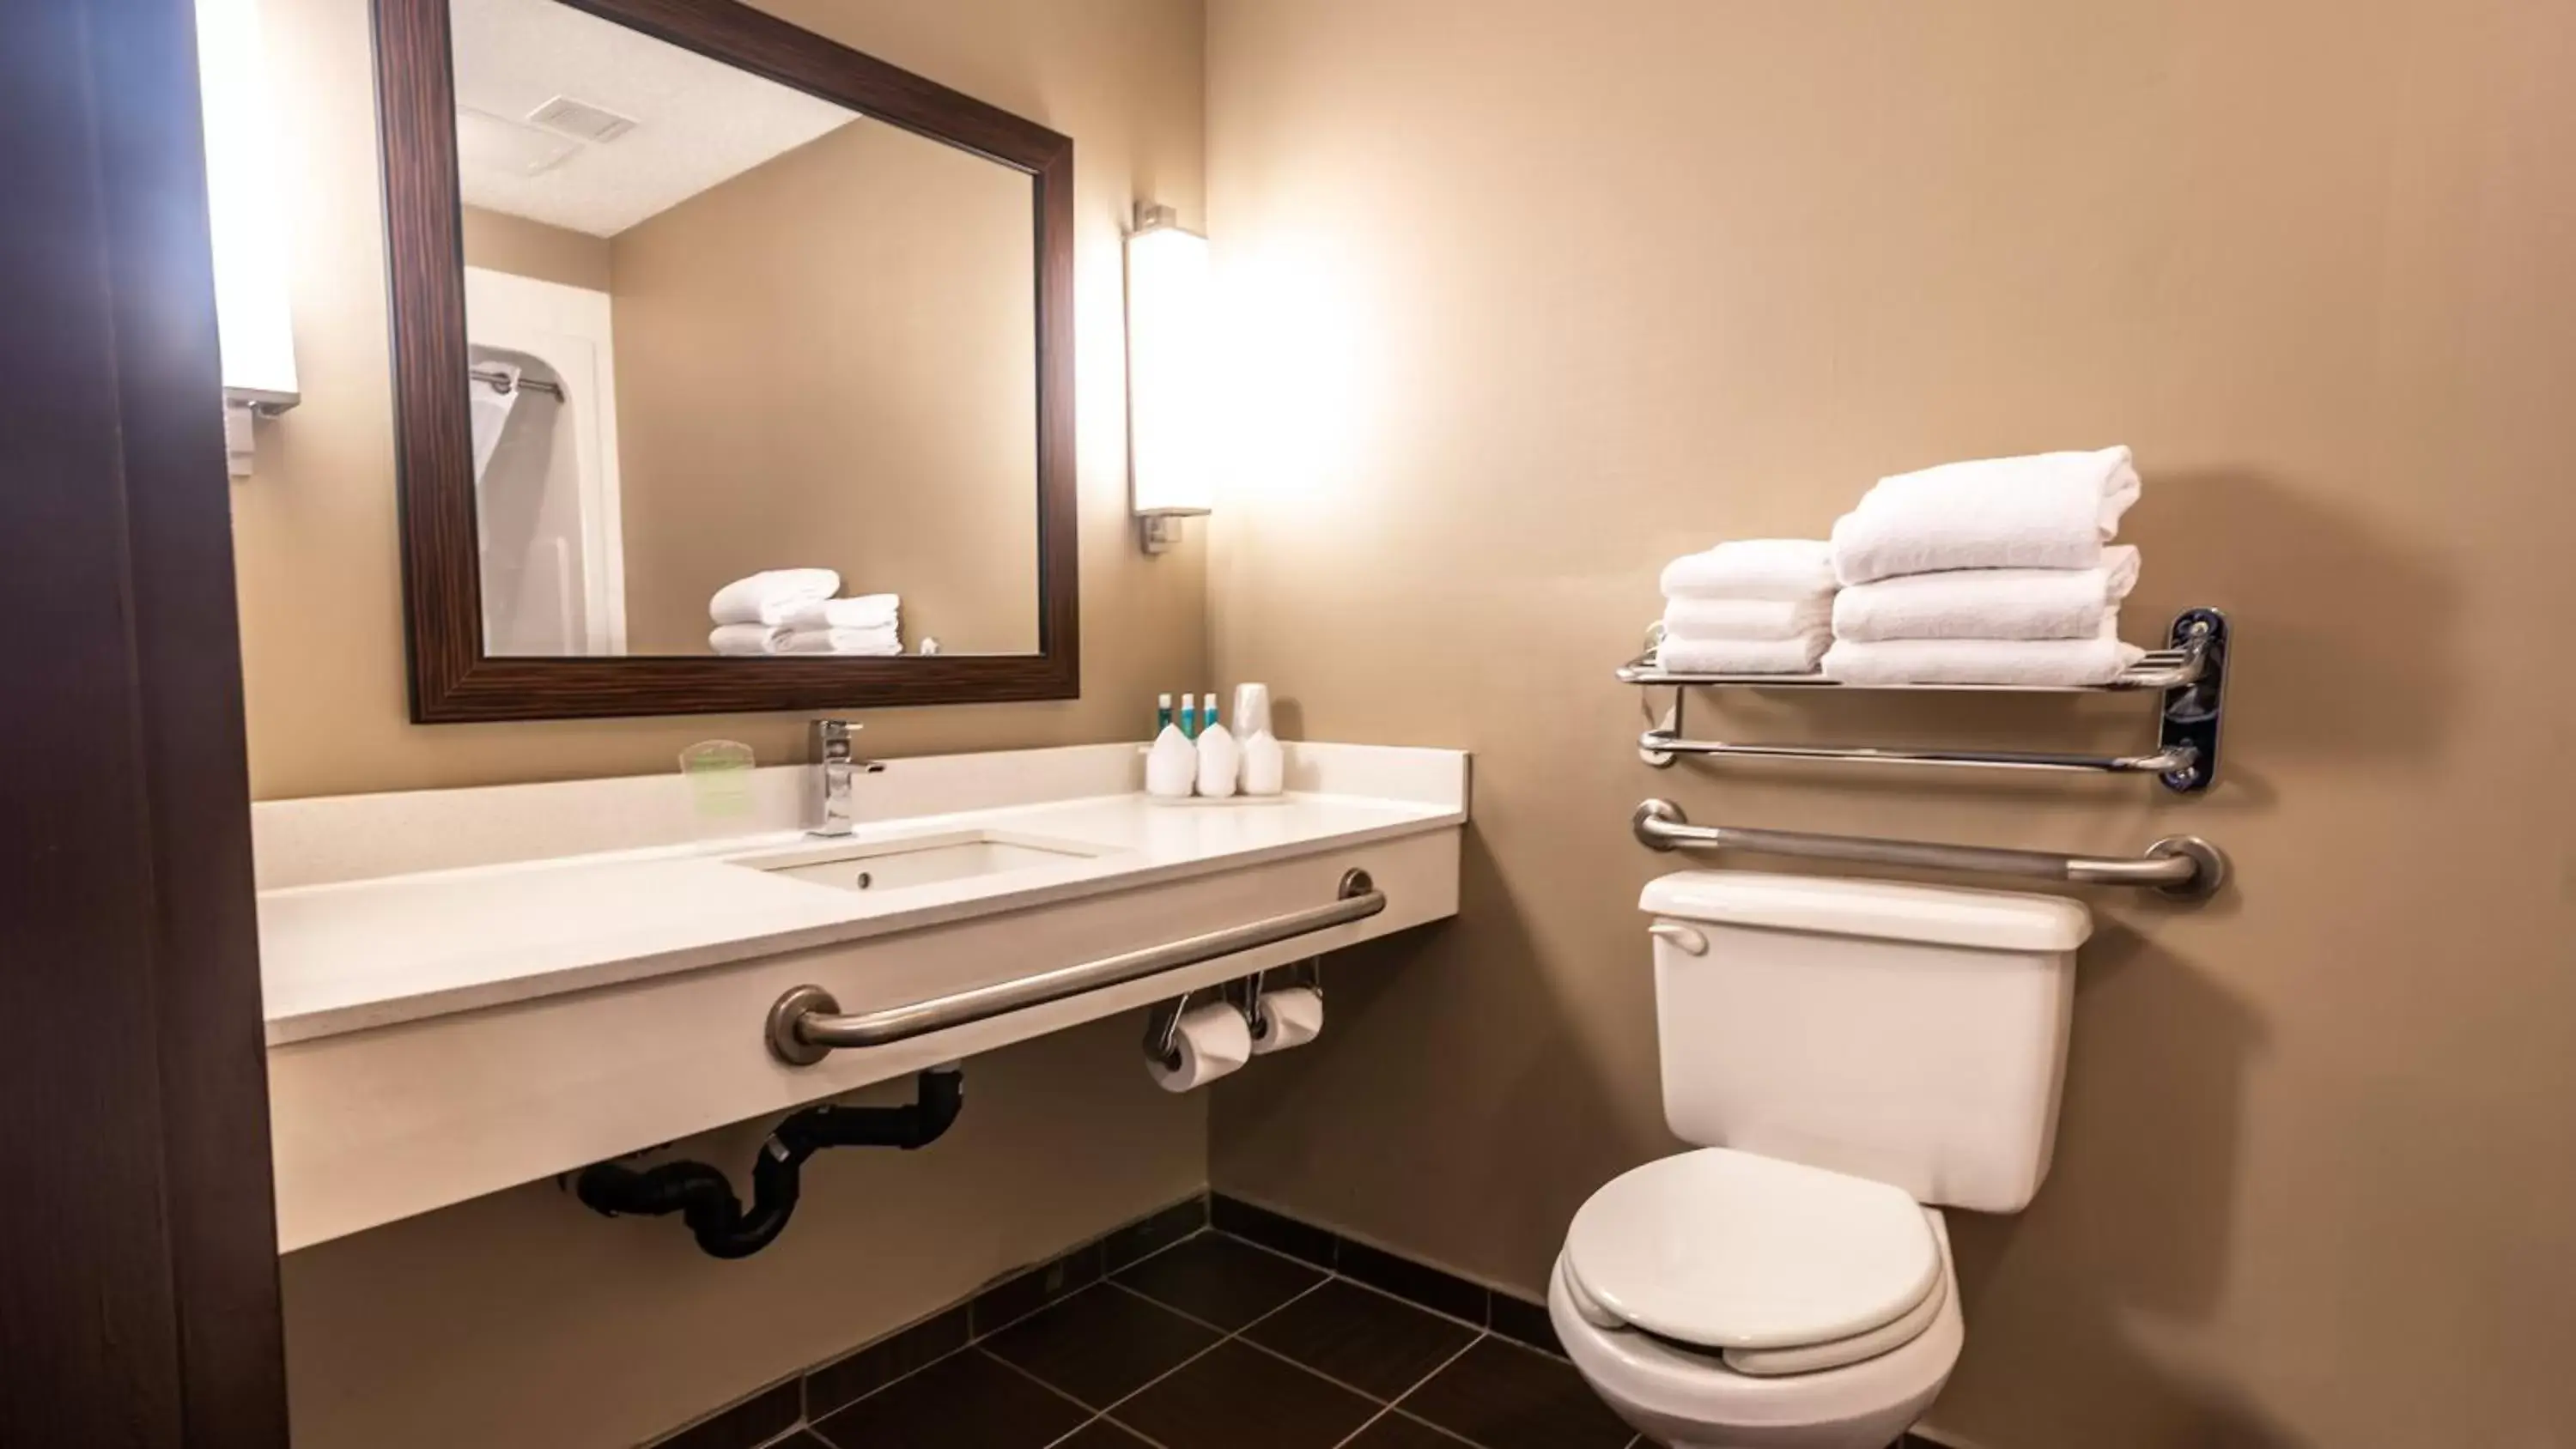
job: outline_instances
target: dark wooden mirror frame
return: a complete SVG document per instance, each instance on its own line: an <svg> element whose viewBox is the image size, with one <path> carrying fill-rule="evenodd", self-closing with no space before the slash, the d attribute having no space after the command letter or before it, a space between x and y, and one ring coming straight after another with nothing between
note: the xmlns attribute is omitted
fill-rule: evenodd
<svg viewBox="0 0 2576 1449"><path fill-rule="evenodd" d="M448 0L373 0L386 197L398 465L412 716L419 723L846 708L1072 698L1079 695L1077 505L1074 458L1073 145L1069 138L732 0L558 0L580 10L1021 171L1033 179L1036 308L1039 651L1021 656L793 657L497 657L484 654L466 380L467 356Z"/></svg>

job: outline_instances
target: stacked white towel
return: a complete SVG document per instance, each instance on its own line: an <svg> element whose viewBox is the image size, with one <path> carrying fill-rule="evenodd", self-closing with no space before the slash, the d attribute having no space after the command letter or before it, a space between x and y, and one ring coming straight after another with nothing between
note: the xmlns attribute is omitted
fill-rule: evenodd
<svg viewBox="0 0 2576 1449"><path fill-rule="evenodd" d="M1791 674L1812 672L1827 645L1835 584L1830 546L1817 540L1735 540L1673 561L1664 570L1660 582L1667 601L1657 665L1667 672L1701 674Z"/></svg>
<svg viewBox="0 0 2576 1449"><path fill-rule="evenodd" d="M898 631L892 624L879 627L848 629L841 628L799 629L788 634L783 653L823 653L853 655L898 655L903 652Z"/></svg>
<svg viewBox="0 0 2576 1449"><path fill-rule="evenodd" d="M894 655L902 653L899 596L888 592L839 599L840 575L829 569L770 570L729 583L710 599L710 616L716 626L709 635L710 648L720 655L815 653Z"/></svg>
<svg viewBox="0 0 2576 1449"><path fill-rule="evenodd" d="M754 623L719 624L709 634L709 645L719 655L753 656L785 652L792 631L782 626L776 627Z"/></svg>
<svg viewBox="0 0 2576 1449"><path fill-rule="evenodd" d="M879 656L897 655L904 652L896 625L861 628L797 628L751 624L718 625L709 635L709 647L719 655L748 656L819 653Z"/></svg>
<svg viewBox="0 0 2576 1449"><path fill-rule="evenodd" d="M715 625L753 624L777 627L789 624L790 616L803 607L829 599L842 587L839 573L818 567L766 570L729 583L717 591L710 599L710 618Z"/></svg>
<svg viewBox="0 0 2576 1449"><path fill-rule="evenodd" d="M2142 489L2128 448L1957 463L1883 479L1834 528L1832 567L1843 586L1832 607L1833 644L1821 661L1826 676L1854 685L1939 684L2091 685L2112 681L2144 653L2117 638L2118 608L2139 577L2138 549L2106 546Z"/></svg>
<svg viewBox="0 0 2576 1449"><path fill-rule="evenodd" d="M900 596L890 593L879 593L847 598L828 598L799 605L790 610L783 621L787 627L800 630L894 629L899 625Z"/></svg>

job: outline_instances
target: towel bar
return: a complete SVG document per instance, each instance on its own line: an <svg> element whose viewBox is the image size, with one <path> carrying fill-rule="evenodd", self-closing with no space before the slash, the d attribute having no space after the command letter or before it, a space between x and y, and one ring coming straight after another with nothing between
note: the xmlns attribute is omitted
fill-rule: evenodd
<svg viewBox="0 0 2576 1449"><path fill-rule="evenodd" d="M1816 675L1726 675L1671 673L1657 668L1653 648L1615 672L1621 683L1675 688L1673 702L1660 724L1640 735L1639 754L1647 764L1664 769L1682 754L1728 758L2155 775L2168 789L2185 794L2203 793L2215 779L2228 647L2228 623L2220 610L2197 608L2184 611L2172 624L2169 648L2149 653L2117 680L2100 686L2064 687L1965 685L1851 686ZM1685 701L1690 687L1881 689L2024 693L2162 692L2158 748L2150 754L2123 756L1923 748L1794 746L1689 739L1683 732Z"/></svg>
<svg viewBox="0 0 2576 1449"><path fill-rule="evenodd" d="M2190 643L2148 652L2117 679L2100 685L1922 684L1896 685L1851 685L1817 674L1717 674L1668 672L1657 667L1654 636L1660 629L1650 632L1649 648L1614 672L1620 682L1644 686L1684 686L1854 690L2060 694L2169 690L2201 682L2209 666L2206 652Z"/></svg>
<svg viewBox="0 0 2576 1449"><path fill-rule="evenodd" d="M2012 876L2078 884L2147 886L2178 900L2203 901L2220 889L2227 874L2227 859L2217 847L2199 837L2169 837L2155 842L2140 857L2121 859L2061 855L2044 852L1735 827L1690 825L1680 807L1667 800L1649 799L1637 808L1631 826L1640 842L1655 850L1731 850L1860 864Z"/></svg>

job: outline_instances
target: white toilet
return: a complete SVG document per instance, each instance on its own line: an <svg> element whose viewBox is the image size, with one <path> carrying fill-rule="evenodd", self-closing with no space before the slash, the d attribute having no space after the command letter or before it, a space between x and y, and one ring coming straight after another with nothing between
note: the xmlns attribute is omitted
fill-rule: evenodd
<svg viewBox="0 0 2576 1449"><path fill-rule="evenodd" d="M1576 1213L1549 1288L1550 1317L1570 1357L1602 1399L1645 1434L1676 1449L1885 1449L1929 1407L1957 1361L1964 1335L1941 1205L2006 1214L2027 1206L2050 1166L2078 949L2092 928L2084 905L2047 896L1743 872L1684 872L1652 881L1640 900L1652 923L1664 1102L1672 1131L1703 1148L1642 1165L1604 1186Z"/></svg>

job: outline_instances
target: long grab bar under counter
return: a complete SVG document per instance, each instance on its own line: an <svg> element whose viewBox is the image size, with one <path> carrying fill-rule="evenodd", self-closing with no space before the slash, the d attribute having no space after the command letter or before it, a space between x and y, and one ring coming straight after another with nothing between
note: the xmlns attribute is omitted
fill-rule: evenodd
<svg viewBox="0 0 2576 1449"><path fill-rule="evenodd" d="M1621 683L1674 689L1673 701L1659 723L1639 736L1640 758L1661 769L1682 755L1744 759L2151 775L2177 794L2207 791L2216 776L2229 635L2226 617L2216 609L2194 608L2174 619L2168 648L2148 653L2112 682L2090 686L1953 685L1851 686L1817 675L1733 675L1668 672L1658 667L1655 647L1615 671ZM1797 746L1691 739L1683 728L1688 689L1702 687L2033 693L2161 692L2158 743L2153 753L2109 755L1929 748Z"/></svg>
<svg viewBox="0 0 2576 1449"><path fill-rule="evenodd" d="M1638 807L1631 824L1640 842L1655 850L1731 850L1864 865L1999 875L2064 883L2150 887L2177 900L2201 901L2215 894L2228 876L2227 858L2217 847L2199 837L2173 836L2154 842L2140 857L2124 858L2071 856L2045 852L1736 827L1691 825L1678 804L1651 798Z"/></svg>
<svg viewBox="0 0 2576 1449"><path fill-rule="evenodd" d="M1334 902L1159 945L916 1002L855 1015L842 1015L836 998L819 986L798 986L780 996L768 1013L764 1033L772 1056L789 1065L807 1066L822 1062L831 1050L880 1046L1054 1002L1376 916L1389 904L1366 870L1346 871Z"/></svg>

